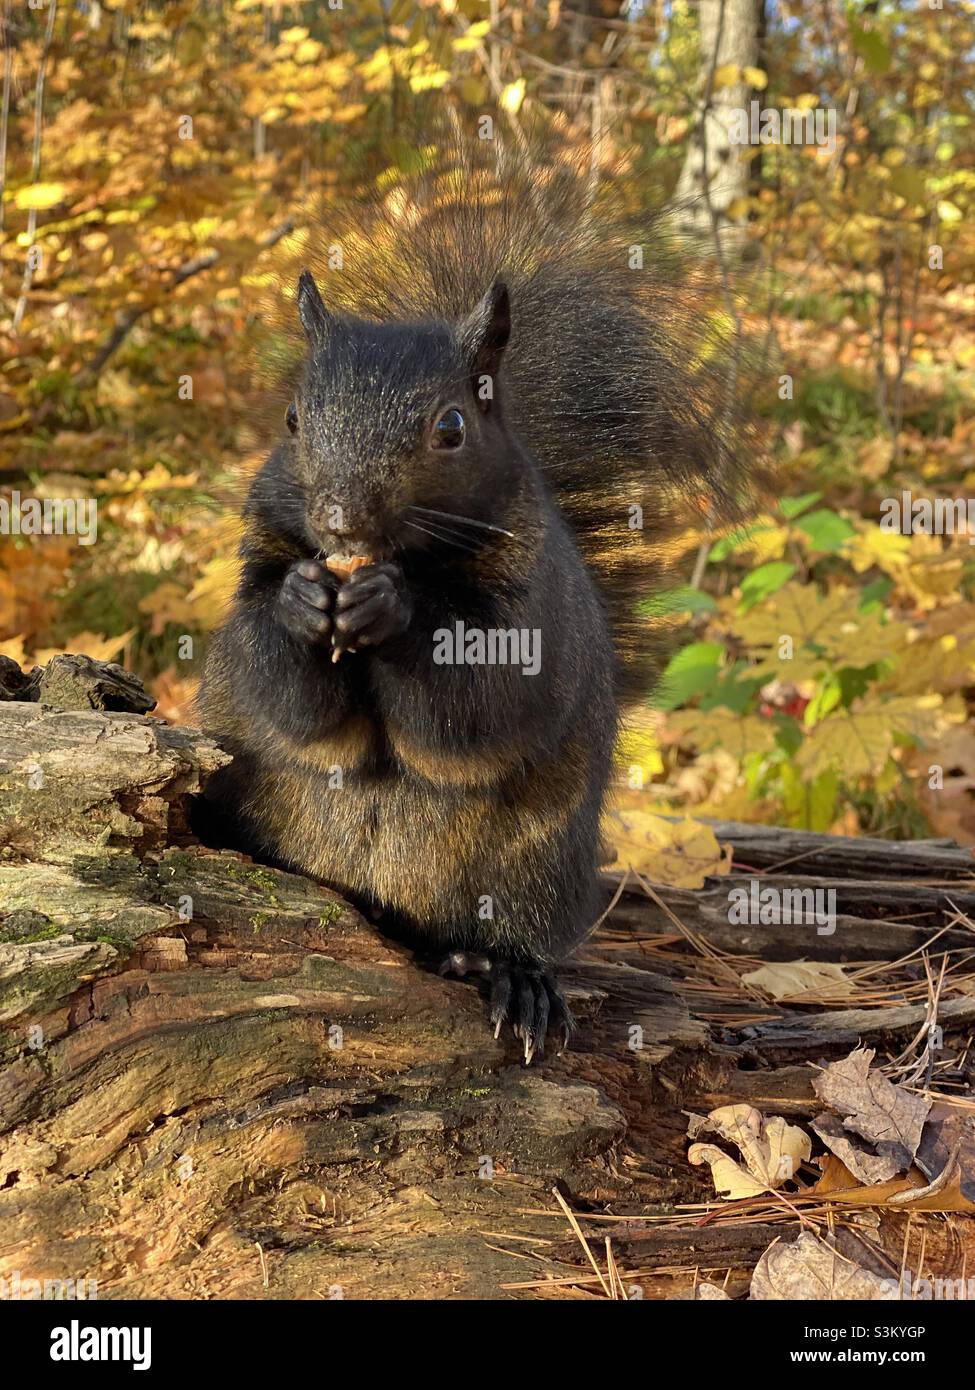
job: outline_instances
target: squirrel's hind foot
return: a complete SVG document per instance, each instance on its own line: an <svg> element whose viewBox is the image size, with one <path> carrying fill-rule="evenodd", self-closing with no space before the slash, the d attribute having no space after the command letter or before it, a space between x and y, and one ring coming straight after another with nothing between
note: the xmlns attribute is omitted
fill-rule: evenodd
<svg viewBox="0 0 975 1390"><path fill-rule="evenodd" d="M447 956L440 966L440 974L454 974L462 977L474 973L487 980L490 990L490 1018L497 1038L504 1023L510 1024L515 1035L523 1043L525 1065L530 1065L533 1059L543 1055L546 1038L551 1035L559 1039L558 1056L565 1050L574 1025L570 1010L555 982L541 968L491 960L482 954L455 950Z"/></svg>

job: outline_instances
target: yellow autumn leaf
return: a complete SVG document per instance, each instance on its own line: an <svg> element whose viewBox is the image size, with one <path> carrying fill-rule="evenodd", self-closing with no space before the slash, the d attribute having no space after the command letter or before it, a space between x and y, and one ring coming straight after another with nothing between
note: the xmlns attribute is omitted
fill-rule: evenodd
<svg viewBox="0 0 975 1390"><path fill-rule="evenodd" d="M642 786L664 771L657 734L657 717L644 706L625 711L616 748L616 760L629 784Z"/></svg>
<svg viewBox="0 0 975 1390"><path fill-rule="evenodd" d="M297 45L292 56L295 63L302 64L316 61L320 56L323 50L323 45L314 39L306 38Z"/></svg>
<svg viewBox="0 0 975 1390"><path fill-rule="evenodd" d="M779 559L784 555L790 534L788 527L774 525L758 530L749 537L740 548L742 554L751 557L756 567L770 561Z"/></svg>
<svg viewBox="0 0 975 1390"><path fill-rule="evenodd" d="M450 80L450 73L445 69L439 68L429 70L423 73L417 73L410 76L409 81L410 89L416 93L441 88Z"/></svg>
<svg viewBox="0 0 975 1390"><path fill-rule="evenodd" d="M910 536L884 529L876 524L859 522L856 536L846 541L843 551L844 558L848 559L856 572L861 573L876 566L892 576L899 573L907 563L911 547Z"/></svg>
<svg viewBox="0 0 975 1390"><path fill-rule="evenodd" d="M955 635L950 633L927 640L919 640L904 648L896 667L883 681L880 688L897 695L920 695L935 692L946 694L972 684L975 679L975 641L960 643Z"/></svg>
<svg viewBox="0 0 975 1390"><path fill-rule="evenodd" d="M707 876L730 873L731 863L730 846L720 846L711 827L687 817L680 821L672 821L650 812L610 807L603 815L601 829L604 840L616 849L618 867L633 869L656 883L671 887L686 888L701 888Z"/></svg>
<svg viewBox="0 0 975 1390"><path fill-rule="evenodd" d="M4 656L16 662L27 671L33 663L28 662L25 641L23 635L19 635L0 641L0 656ZM4 626L8 625L7 615L5 611L5 587L9 582L0 572L0 617L2 617Z"/></svg>
<svg viewBox="0 0 975 1390"><path fill-rule="evenodd" d="M964 565L960 557L946 552L909 566L905 576L907 583L919 598L935 599L947 597L960 588L960 582ZM933 607L933 604L922 604L926 607Z"/></svg>
<svg viewBox="0 0 975 1390"><path fill-rule="evenodd" d="M64 647L37 648L33 654L34 663L44 666L53 656L67 654L83 654L97 661L111 662L117 660L136 633L137 629L133 628L118 636L108 637L88 632L77 633Z"/></svg>
<svg viewBox="0 0 975 1390"><path fill-rule="evenodd" d="M737 64L722 64L714 69L712 86L715 91L737 84L742 81L742 68Z"/></svg>
<svg viewBox="0 0 975 1390"><path fill-rule="evenodd" d="M56 205L62 201L66 194L66 186L59 182L33 184L19 189L14 196L14 206L19 209L28 210L43 210Z"/></svg>
<svg viewBox="0 0 975 1390"><path fill-rule="evenodd" d="M458 52L473 51L481 44L485 36L489 33L491 25L489 20L479 20L469 25L463 35L458 36L452 40L452 47Z"/></svg>
<svg viewBox="0 0 975 1390"><path fill-rule="evenodd" d="M523 103L526 91L526 83L523 78L504 86L499 98L499 104L503 109L512 114L517 114Z"/></svg>
<svg viewBox="0 0 975 1390"><path fill-rule="evenodd" d="M884 622L876 612L864 612L859 609L838 623L828 642L824 644L827 656L835 668L863 668L897 655L906 640L907 627L898 622Z"/></svg>
<svg viewBox="0 0 975 1390"><path fill-rule="evenodd" d="M139 601L139 611L152 618L151 630L154 636L160 635L168 624L173 623L188 625L194 620L194 612L183 587L173 581L165 581Z"/></svg>
<svg viewBox="0 0 975 1390"><path fill-rule="evenodd" d="M775 727L772 721L757 715L740 715L728 709L717 708L706 711L690 710L667 715L667 727L702 751L718 745L739 762L752 753L769 751L775 744Z"/></svg>
<svg viewBox="0 0 975 1390"><path fill-rule="evenodd" d="M779 648L775 649L760 662L750 667L748 673L750 677L759 678L766 682L779 681L797 686L818 680L828 669L830 664L826 655L809 648L791 646L786 642Z"/></svg>
<svg viewBox="0 0 975 1390"><path fill-rule="evenodd" d="M942 697L937 694L905 696L885 701L859 701L852 708L835 711L814 727L797 754L796 761L809 779L832 769L841 768L846 779L881 772L893 745L895 733L909 735L923 741L934 736L947 721Z"/></svg>
<svg viewBox="0 0 975 1390"><path fill-rule="evenodd" d="M239 571L236 559L220 556L210 561L204 568L200 578L187 597L197 621L207 629L215 627L226 614L235 590Z"/></svg>
<svg viewBox="0 0 975 1390"><path fill-rule="evenodd" d="M733 632L757 649L762 661L753 668L752 675L796 681L807 679L827 666L862 668L897 654L907 636L904 624L884 622L880 614L861 610L859 590L838 588L822 597L814 585L792 583L786 586L763 605L729 620Z"/></svg>
<svg viewBox="0 0 975 1390"><path fill-rule="evenodd" d="M777 646L782 636L789 636L795 646L812 644L824 646L838 623L851 617L858 611L860 592L838 587L823 597L814 585L804 585L793 581L786 585L764 603L753 608L748 613L733 616L729 625L738 637L753 646Z"/></svg>
<svg viewBox="0 0 975 1390"><path fill-rule="evenodd" d="M693 1144L688 1151L688 1161L695 1167L707 1162L711 1170L711 1176L716 1194L724 1200L738 1200L760 1196L768 1191L768 1184L759 1181L750 1174L737 1162L715 1144Z"/></svg>
<svg viewBox="0 0 975 1390"><path fill-rule="evenodd" d="M352 103L333 110L331 120L338 123L348 123L359 119L368 109L366 105L361 103Z"/></svg>

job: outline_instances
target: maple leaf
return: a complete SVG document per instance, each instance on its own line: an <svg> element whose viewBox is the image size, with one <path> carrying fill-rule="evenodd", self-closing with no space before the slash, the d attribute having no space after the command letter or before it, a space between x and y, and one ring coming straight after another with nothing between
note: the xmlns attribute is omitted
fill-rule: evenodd
<svg viewBox="0 0 975 1390"><path fill-rule="evenodd" d="M895 654L906 640L907 626L894 622L885 623L877 613L861 610L859 590L838 588L823 596L814 585L788 584L759 608L731 618L729 625L737 636L757 649L762 658L750 674L797 681L812 678L827 668L866 667Z"/></svg>
<svg viewBox="0 0 975 1390"><path fill-rule="evenodd" d="M666 726L702 751L719 746L740 762L751 753L770 751L775 746L776 727L772 721L757 715L740 715L723 707L706 711L689 710L667 716Z"/></svg>
<svg viewBox="0 0 975 1390"><path fill-rule="evenodd" d="M865 699L857 702L849 709L837 710L814 727L799 750L796 760L807 777L812 778L833 768L840 768L847 779L881 772L894 744L895 733L907 734L923 741L935 735L945 721L944 702L939 694L897 697L889 700Z"/></svg>

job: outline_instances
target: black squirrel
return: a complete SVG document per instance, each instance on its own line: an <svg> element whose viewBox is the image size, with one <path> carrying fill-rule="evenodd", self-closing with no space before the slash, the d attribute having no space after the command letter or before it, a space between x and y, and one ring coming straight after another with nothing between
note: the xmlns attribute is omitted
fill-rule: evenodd
<svg viewBox="0 0 975 1390"><path fill-rule="evenodd" d="M374 908L417 943L443 952L445 970L486 974L495 1034L508 1021L523 1044L526 1063L542 1052L547 1030L566 1041L572 1021L552 971L588 933L597 910L597 844L622 700L647 693L655 653L636 605L659 585L663 517L682 508L685 527L728 502L742 477L722 355L708 341L706 308L691 268L660 225L635 237L616 208L606 211L571 161L526 164L506 157L502 168L473 156L462 168L428 172L370 204L353 206L329 237L331 268L298 279L297 309L305 338L305 369L285 412L288 434L254 478L246 505L241 578L231 612L209 650L201 693L202 721L235 755L207 788L243 849L314 875Z"/></svg>

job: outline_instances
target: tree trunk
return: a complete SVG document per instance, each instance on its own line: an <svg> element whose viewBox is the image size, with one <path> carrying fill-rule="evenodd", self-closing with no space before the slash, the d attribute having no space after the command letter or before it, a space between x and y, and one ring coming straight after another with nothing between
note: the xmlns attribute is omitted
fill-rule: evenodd
<svg viewBox="0 0 975 1390"><path fill-rule="evenodd" d="M715 72L733 65L741 70L758 66L759 0L699 0L701 83L705 109L692 133L676 192L681 223L693 234L710 238L717 232L725 241L730 231L728 211L731 205L748 194L749 166L740 147L732 143L731 130L734 111L747 110L752 90L746 80L715 84Z"/></svg>

